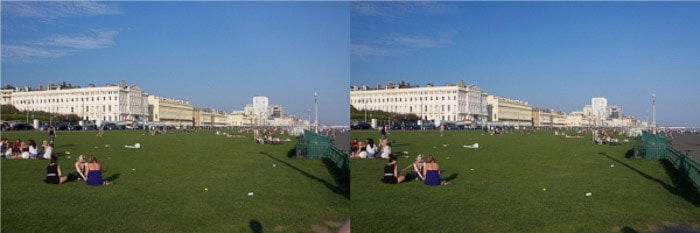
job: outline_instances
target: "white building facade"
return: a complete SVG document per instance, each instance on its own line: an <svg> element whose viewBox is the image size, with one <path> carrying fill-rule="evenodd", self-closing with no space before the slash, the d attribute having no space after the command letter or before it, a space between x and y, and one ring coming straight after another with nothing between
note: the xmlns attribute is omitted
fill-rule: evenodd
<svg viewBox="0 0 700 233"><path fill-rule="evenodd" d="M487 115L487 94L480 89L478 85L472 85L466 86L463 82L459 85L448 84L444 86L438 86L428 85L423 87L413 86L393 85L389 84L386 88L377 88L371 89L366 86L361 87L353 86L350 93L350 102L352 106L358 110L379 110L389 112L404 114L415 114L424 120L444 121L453 122L465 121L470 122L485 122Z"/></svg>
<svg viewBox="0 0 700 233"><path fill-rule="evenodd" d="M110 85L99 87L92 86L80 88L66 88L58 87L54 89L50 88L39 90L31 90L27 88L21 89L19 88L10 93L9 103L15 106L19 111L43 111L51 113L66 114L75 114L79 116L84 120L105 121L146 121L148 118L148 94L136 85L126 86L123 82L120 86L114 85Z"/></svg>

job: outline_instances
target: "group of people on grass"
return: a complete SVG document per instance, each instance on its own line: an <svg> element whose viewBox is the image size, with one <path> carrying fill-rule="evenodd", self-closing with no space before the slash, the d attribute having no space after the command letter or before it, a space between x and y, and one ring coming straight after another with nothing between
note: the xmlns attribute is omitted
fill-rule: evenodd
<svg viewBox="0 0 700 233"><path fill-rule="evenodd" d="M384 166L384 175L381 181L388 184L398 184L409 181L419 179L425 184L431 186L435 186L448 183L441 181L440 171L440 167L433 155L428 155L424 161L422 155L418 155L412 164L402 169L401 172L411 169L409 172L404 175L399 175L398 162L397 156L394 154L390 154L388 161Z"/></svg>
<svg viewBox="0 0 700 233"><path fill-rule="evenodd" d="M392 152L391 149L391 142L385 138L380 140L380 148L375 144L373 139L369 138L366 141L362 142L355 138L351 141L351 158L355 158L368 159L378 158L389 159Z"/></svg>
<svg viewBox="0 0 700 233"><path fill-rule="evenodd" d="M86 162L84 156L80 154L75 164L75 171L66 176L63 176L61 168L57 162L59 157L52 156L49 163L46 168L46 175L45 182L51 184L62 184L70 180L76 179L85 181L86 184L92 186L99 186L105 184L112 184L104 181L103 182L101 166L97 161L97 156L91 155L88 162Z"/></svg>
<svg viewBox="0 0 700 233"><path fill-rule="evenodd" d="M6 138L2 138L0 142L0 153L4 158L9 159L50 159L53 151L53 142L43 141L41 147L43 148L39 148L34 140L30 139L24 142L18 139L11 144Z"/></svg>
<svg viewBox="0 0 700 233"><path fill-rule="evenodd" d="M258 128L253 130L255 142L259 144L281 144L282 140L278 137L275 136L276 132L276 130L272 129L262 130L261 132ZM284 134L284 131L279 132L283 134Z"/></svg>

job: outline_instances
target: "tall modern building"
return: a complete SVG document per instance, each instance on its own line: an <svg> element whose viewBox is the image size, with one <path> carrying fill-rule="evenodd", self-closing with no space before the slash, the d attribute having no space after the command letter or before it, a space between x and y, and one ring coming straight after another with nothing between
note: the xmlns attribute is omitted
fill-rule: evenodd
<svg viewBox="0 0 700 233"><path fill-rule="evenodd" d="M50 84L45 88L41 86L35 90L28 87L20 88L16 88L10 92L7 89L3 91L3 102L14 105L18 110L41 111L62 114L76 114L85 120L104 121L146 121L148 118L148 94L136 85L127 86L126 82L122 81L120 85L109 84L99 87L91 84L86 87L73 86L65 83L59 84Z"/></svg>
<svg viewBox="0 0 700 233"><path fill-rule="evenodd" d="M402 81L395 85L390 82L383 88L379 83L374 89L367 86L352 86L350 94L350 103L355 109L362 110L379 110L389 112L404 114L415 114L424 120L428 120L458 122L474 122L478 124L484 124L487 116L487 93L481 90L478 85L474 84L470 85L465 85L463 80L460 84L446 84L442 86L437 86L430 84L423 86L412 86Z"/></svg>
<svg viewBox="0 0 700 233"><path fill-rule="evenodd" d="M596 125L602 126L605 119L609 118L608 117L607 99L603 97L595 97L591 99L591 109L594 116L596 120Z"/></svg>

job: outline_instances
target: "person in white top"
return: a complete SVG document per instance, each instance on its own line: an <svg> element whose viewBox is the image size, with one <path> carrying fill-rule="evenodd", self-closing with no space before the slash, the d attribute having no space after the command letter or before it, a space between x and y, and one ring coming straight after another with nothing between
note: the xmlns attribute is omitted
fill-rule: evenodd
<svg viewBox="0 0 700 233"><path fill-rule="evenodd" d="M390 154L391 154L391 141L390 143L387 139L383 139L381 143L382 143L381 158L386 159L388 159Z"/></svg>
<svg viewBox="0 0 700 233"><path fill-rule="evenodd" d="M48 143L47 141L43 141L42 145L44 148L44 153L42 157L45 159L51 159L52 151L53 147L53 143Z"/></svg>
<svg viewBox="0 0 700 233"><path fill-rule="evenodd" d="M377 151L377 146L374 144L373 139L369 138L367 139L367 143L366 150L368 159L369 158L373 158L375 155Z"/></svg>

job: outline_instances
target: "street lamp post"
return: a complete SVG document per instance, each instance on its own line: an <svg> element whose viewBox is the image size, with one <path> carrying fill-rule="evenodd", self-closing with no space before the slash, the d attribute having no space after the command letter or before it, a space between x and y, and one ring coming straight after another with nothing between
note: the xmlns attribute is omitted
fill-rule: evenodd
<svg viewBox="0 0 700 233"><path fill-rule="evenodd" d="M316 92L314 92L314 96L315 112L315 132L318 133L318 115L318 93Z"/></svg>

